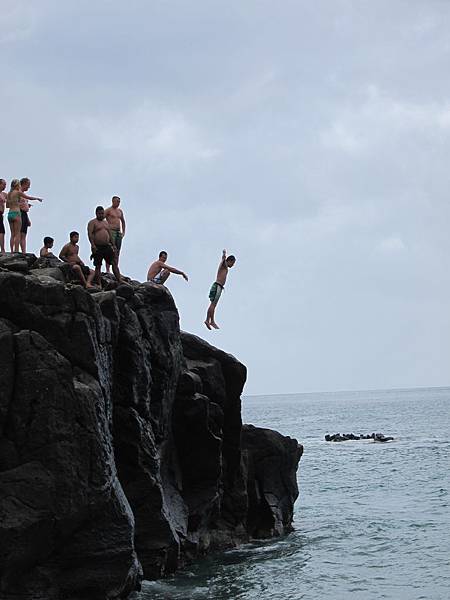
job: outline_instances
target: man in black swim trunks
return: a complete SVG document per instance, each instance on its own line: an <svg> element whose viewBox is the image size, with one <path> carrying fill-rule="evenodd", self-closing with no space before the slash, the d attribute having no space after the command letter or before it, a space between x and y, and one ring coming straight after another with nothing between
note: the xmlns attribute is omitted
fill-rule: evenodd
<svg viewBox="0 0 450 600"><path fill-rule="evenodd" d="M20 244L21 252L26 253L26 241L28 229L31 225L29 216L29 211L31 207L30 201L24 198L21 198L19 203L21 216ZM27 177L23 177L20 181L21 192L28 192L31 185L31 180ZM41 202L43 202L41 198L35 198Z"/></svg>
<svg viewBox="0 0 450 600"><path fill-rule="evenodd" d="M105 219L105 212L102 206L96 207L96 218L89 221L87 229L92 251L92 257L95 268L95 273L94 280L100 283L101 268L103 260L107 263L111 265L115 277L118 282L122 284L122 278L118 268L117 259L117 253L112 241L110 225Z"/></svg>

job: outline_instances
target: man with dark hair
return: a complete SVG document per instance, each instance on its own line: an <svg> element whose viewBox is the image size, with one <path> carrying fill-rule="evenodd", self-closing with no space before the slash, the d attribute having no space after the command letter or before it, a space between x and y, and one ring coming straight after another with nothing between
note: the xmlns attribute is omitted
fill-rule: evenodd
<svg viewBox="0 0 450 600"><path fill-rule="evenodd" d="M30 201L22 197L19 202L20 211L21 217L20 242L20 248L23 253L26 253L26 240L28 228L31 226L31 222L29 218L29 211L32 205L30 205ZM20 187L22 192L27 192L31 185L31 180L27 177L25 177L20 180ZM42 202L42 199L36 198L40 202Z"/></svg>
<svg viewBox="0 0 450 600"><path fill-rule="evenodd" d="M56 258L53 253L49 251L53 247L54 241L55 240L51 237L47 236L43 238L43 246L40 250L40 257L47 258Z"/></svg>
<svg viewBox="0 0 450 600"><path fill-rule="evenodd" d="M89 288L93 287L92 285L92 281L94 277L94 271L84 264L82 260L79 257L79 248L78 244L79 238L79 233L73 230L69 235L70 240L61 250L59 257L62 261L66 262L71 265L71 268L76 277L80 280L84 287Z"/></svg>
<svg viewBox="0 0 450 600"><path fill-rule="evenodd" d="M95 274L94 279L100 284L101 267L104 259L106 264L110 264L112 268L115 277L118 282L122 284L122 278L117 263L117 252L112 242L111 231L110 225L105 219L105 212L102 206L96 207L96 217L89 222L87 228L89 240L91 244L92 253L91 257L93 260L95 268Z"/></svg>
<svg viewBox="0 0 450 600"><path fill-rule="evenodd" d="M105 210L105 217L111 228L111 236L112 242L116 249L117 253L117 261L119 264L119 257L123 238L125 235L126 225L123 211L119 208L121 200L119 196L112 196L112 205ZM108 273L110 269L108 263L106 267Z"/></svg>
<svg viewBox="0 0 450 600"><path fill-rule="evenodd" d="M168 256L166 251L160 251L158 259L150 265L147 276L147 280L157 284L164 284L167 280L171 273L178 274L182 276L188 282L188 276L182 271L170 266L166 264L167 256Z"/></svg>
<svg viewBox="0 0 450 600"><path fill-rule="evenodd" d="M216 280L212 285L209 293L210 305L207 311L206 319L204 323L209 330L212 328L219 329L219 327L214 320L215 310L226 282L229 268L233 267L237 259L232 255L226 256L226 250L224 249L217 273Z"/></svg>

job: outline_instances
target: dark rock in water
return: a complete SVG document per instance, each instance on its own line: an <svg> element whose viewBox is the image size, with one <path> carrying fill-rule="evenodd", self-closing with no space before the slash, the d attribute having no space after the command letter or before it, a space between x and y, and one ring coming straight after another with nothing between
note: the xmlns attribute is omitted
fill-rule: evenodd
<svg viewBox="0 0 450 600"><path fill-rule="evenodd" d="M50 264L29 255L14 255L0 265L0 361L2 377L0 389L0 598L67 600L120 598L139 588L141 577L156 578L172 572L185 562L212 549L224 549L256 537L278 536L292 528L293 505L297 496L296 471L302 449L296 441L269 430L241 425L241 396L247 369L234 357L189 334L179 332L178 311L166 287L133 282L119 287L109 275L102 278L111 290L87 292L79 286L67 285L71 278L64 265Z"/></svg>
<svg viewBox="0 0 450 600"><path fill-rule="evenodd" d="M377 433L376 435L375 433L374 441L377 442L386 442L394 440L394 438L390 436L385 436L385 435L381 433Z"/></svg>
<svg viewBox="0 0 450 600"><path fill-rule="evenodd" d="M332 435L328 434L325 435L325 441L338 442L351 440L372 439L377 442L385 442L390 441L395 439L393 437L387 436L381 433L363 434L356 435L352 433L343 434L337 433Z"/></svg>
<svg viewBox="0 0 450 600"><path fill-rule="evenodd" d="M297 464L303 452L303 448L295 439L287 438L272 430L262 429L249 425L243 425L242 446L247 455L247 489L249 502L248 523L251 535L256 538L270 537L292 531L293 506L298 494L296 475Z"/></svg>

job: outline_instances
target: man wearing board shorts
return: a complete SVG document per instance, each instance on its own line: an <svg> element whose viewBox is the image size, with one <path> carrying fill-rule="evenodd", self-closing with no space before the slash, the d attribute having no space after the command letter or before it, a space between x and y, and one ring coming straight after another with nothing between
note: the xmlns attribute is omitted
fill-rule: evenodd
<svg viewBox="0 0 450 600"><path fill-rule="evenodd" d="M119 196L112 196L112 205L105 210L105 217L110 227L111 241L116 250L117 263L119 263L120 252L123 238L125 235L126 225L124 215L122 209L119 208L121 200ZM106 262L106 269L108 273L110 270L110 265Z"/></svg>
<svg viewBox="0 0 450 600"><path fill-rule="evenodd" d="M221 262L220 262L217 273L216 280L212 285L209 293L210 305L207 311L206 319L204 323L209 330L213 329L219 329L219 327L215 321L214 317L217 304L224 288L228 273L229 268L233 267L237 259L232 255L226 257L226 250L223 250Z"/></svg>

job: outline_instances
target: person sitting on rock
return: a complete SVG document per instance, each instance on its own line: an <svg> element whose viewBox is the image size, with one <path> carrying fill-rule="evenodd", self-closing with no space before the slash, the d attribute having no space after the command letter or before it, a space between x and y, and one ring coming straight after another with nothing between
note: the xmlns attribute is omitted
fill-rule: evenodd
<svg viewBox="0 0 450 600"><path fill-rule="evenodd" d="M39 252L40 257L45 258L56 258L56 256L51 252L50 251L53 246L55 240L51 237L47 236L43 238L43 246L40 250L40 254Z"/></svg>
<svg viewBox="0 0 450 600"><path fill-rule="evenodd" d="M91 285L95 275L95 272L85 265L79 257L79 248L78 244L79 238L79 232L73 231L69 233L70 242L63 246L59 255L59 258L63 261L71 265L71 269L76 276L86 288L91 288L95 286Z"/></svg>
<svg viewBox="0 0 450 600"><path fill-rule="evenodd" d="M166 251L161 251L159 254L159 258L151 264L148 270L147 277L147 281L158 284L163 285L167 280L171 273L177 274L182 276L188 282L188 276L182 271L170 266L166 264L166 262L168 255Z"/></svg>
<svg viewBox="0 0 450 600"><path fill-rule="evenodd" d="M110 225L105 219L105 212L103 206L97 206L96 211L96 217L88 222L88 235L92 250L91 259L93 259L95 270L95 274L94 279L100 284L101 267L104 259L106 264L110 264L112 268L115 277L118 283L123 283L121 275L118 267L117 258L117 252L113 242Z"/></svg>
<svg viewBox="0 0 450 600"><path fill-rule="evenodd" d="M212 284L209 295L210 305L207 311L206 319L204 323L209 330L212 328L219 329L219 327L214 319L216 307L224 288L228 273L229 268L233 267L237 259L232 255L226 257L226 250L224 249L222 254L222 258L217 272L216 281Z"/></svg>

